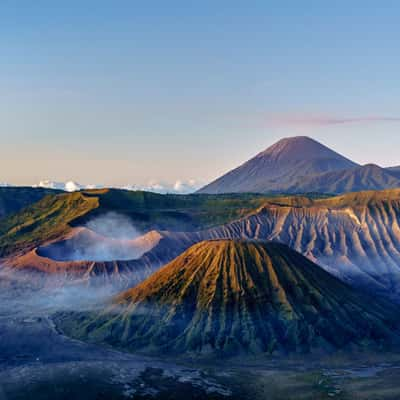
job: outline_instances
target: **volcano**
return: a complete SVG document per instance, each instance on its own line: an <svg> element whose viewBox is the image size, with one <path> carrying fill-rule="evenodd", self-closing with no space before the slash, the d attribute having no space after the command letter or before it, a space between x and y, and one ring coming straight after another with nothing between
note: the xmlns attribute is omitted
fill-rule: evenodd
<svg viewBox="0 0 400 400"><path fill-rule="evenodd" d="M318 142L306 136L298 136L282 139L242 165L224 175L200 190L199 193L213 193L258 192L286 191L298 183L300 179L328 172L353 168L358 165Z"/></svg>
<svg viewBox="0 0 400 400"><path fill-rule="evenodd" d="M361 166L311 138L303 136L284 138L235 169L231 171L199 190L198 193L209 193L213 194L246 192L261 193L271 193L275 192L290 193L302 193L311 192L340 194L347 192L384 189L400 187L400 178L394 173L395 169L388 170L372 165Z"/></svg>
<svg viewBox="0 0 400 400"><path fill-rule="evenodd" d="M62 330L69 335L90 341L106 343L130 350L144 350L149 352L246 354L251 353L286 354L292 352L329 352L337 349L375 347L397 342L396 308L390 304L376 301L356 291L298 253L279 243L235 240L211 240L196 244L139 285L117 296L109 306L101 312L60 314L56 320Z"/></svg>

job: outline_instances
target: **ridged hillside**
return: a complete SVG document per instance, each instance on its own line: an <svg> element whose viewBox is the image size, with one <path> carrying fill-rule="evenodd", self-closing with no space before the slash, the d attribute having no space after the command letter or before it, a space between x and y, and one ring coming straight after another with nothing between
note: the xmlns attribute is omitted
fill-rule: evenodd
<svg viewBox="0 0 400 400"><path fill-rule="evenodd" d="M162 236L167 237L169 242L174 242L178 253L186 249L191 245L203 240L223 238L235 238L278 241L287 245L322 266L330 272L353 285L364 288L372 292L390 296L397 301L400 299L400 189L392 190L352 193L325 199L316 200L300 197L282 197L270 201L251 215L228 224L215 228L194 233L180 233L164 232ZM159 241L161 246L168 241Z"/></svg>
<svg viewBox="0 0 400 400"><path fill-rule="evenodd" d="M13 257L3 261L3 265L21 271L38 271L52 274L56 271L70 279L82 279L89 283L93 280L115 280L123 283L123 287L131 286L180 254L194 244L204 240L215 239L249 239L278 241L285 244L316 262L330 272L354 285L363 287L372 292L390 296L398 302L400 298L400 190L391 190L354 193L318 200L305 197L285 197L270 199L256 211L233 222L210 229L193 232L178 232L164 231L144 237L155 246L145 246L149 250L138 260L99 262L61 262L44 256L51 257L50 248L40 248L22 256Z"/></svg>
<svg viewBox="0 0 400 400"><path fill-rule="evenodd" d="M400 287L400 190L392 191L355 193L324 200L315 200L312 205L301 207L275 203L266 205L253 215L220 228L204 233L213 237L237 237L278 241L286 244L324 267L329 271L353 284L391 295L394 299L399 297Z"/></svg>
<svg viewBox="0 0 400 400"><path fill-rule="evenodd" d="M202 242L191 248L136 287L123 293L103 312L90 314L60 314L57 319L60 326L67 334L97 342L102 342L132 350L143 349L148 351L218 353L234 354L241 353L275 353L329 351L345 348L388 345L397 340L395 311L391 305L378 303L358 293L298 253L281 244L246 241L217 240Z"/></svg>

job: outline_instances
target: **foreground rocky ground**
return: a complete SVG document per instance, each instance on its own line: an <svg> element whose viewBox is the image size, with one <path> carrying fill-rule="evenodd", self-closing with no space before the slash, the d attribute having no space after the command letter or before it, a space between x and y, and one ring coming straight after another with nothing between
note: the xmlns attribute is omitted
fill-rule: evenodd
<svg viewBox="0 0 400 400"><path fill-rule="evenodd" d="M29 294L23 291L9 291L3 288L0 300L0 400L28 399L217 399L400 399L400 355L366 355L349 360L342 357L306 362L300 358L283 361L260 359L205 361L200 362L186 358L175 360L161 360L134 354L129 354L76 341L61 335L56 331L49 315L61 306L60 298L64 301L68 300L56 294Z"/></svg>

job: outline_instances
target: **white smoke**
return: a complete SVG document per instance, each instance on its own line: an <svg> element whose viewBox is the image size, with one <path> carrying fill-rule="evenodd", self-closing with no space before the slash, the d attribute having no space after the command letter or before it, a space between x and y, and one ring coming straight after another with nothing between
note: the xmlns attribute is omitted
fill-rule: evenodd
<svg viewBox="0 0 400 400"><path fill-rule="evenodd" d="M141 232L136 228L131 220L127 217L121 214L114 212L109 212L89 221L85 226L89 229L99 234L113 239L122 240L131 240L135 239L140 236L141 236Z"/></svg>
<svg viewBox="0 0 400 400"><path fill-rule="evenodd" d="M40 255L60 261L75 261L79 260L90 261L99 261L132 260L138 258L151 248L152 243L145 240L135 240L142 236L142 232L137 229L129 217L114 212L110 212L92 219L84 225L84 230L79 231L74 235L66 240L45 246L38 249Z"/></svg>

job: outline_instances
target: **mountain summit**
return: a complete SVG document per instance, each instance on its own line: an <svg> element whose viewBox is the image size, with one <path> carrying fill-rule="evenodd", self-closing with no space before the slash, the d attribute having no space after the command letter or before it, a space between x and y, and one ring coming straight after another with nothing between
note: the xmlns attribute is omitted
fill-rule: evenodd
<svg viewBox="0 0 400 400"><path fill-rule="evenodd" d="M304 136L299 136L282 139L242 165L226 174L199 190L199 193L211 193L215 194L224 193L251 192L278 192L297 193L306 192L341 193L349 191L400 187L400 179L388 170L382 169L380 178L377 173L371 174L369 168L359 171L359 165L311 138ZM341 183L335 186L336 179ZM324 174L330 174L326 178ZM325 183L329 181L329 186Z"/></svg>
<svg viewBox="0 0 400 400"><path fill-rule="evenodd" d="M334 160L339 164L341 168L347 168L356 166L356 164L330 149L324 145L309 137L305 136L296 136L294 137L283 138L265 150L259 153L256 157L272 161L286 163L291 163L294 161L304 161L327 159Z"/></svg>
<svg viewBox="0 0 400 400"><path fill-rule="evenodd" d="M165 352L235 353L275 353L329 351L350 346L356 347L367 344L379 344L396 338L393 327L396 322L395 307L374 301L355 291L301 255L282 244L239 240L211 240L195 245L136 287L120 294L109 308L99 313L89 314L68 314L57 317L61 328L73 336L106 343L133 350L140 349Z"/></svg>

